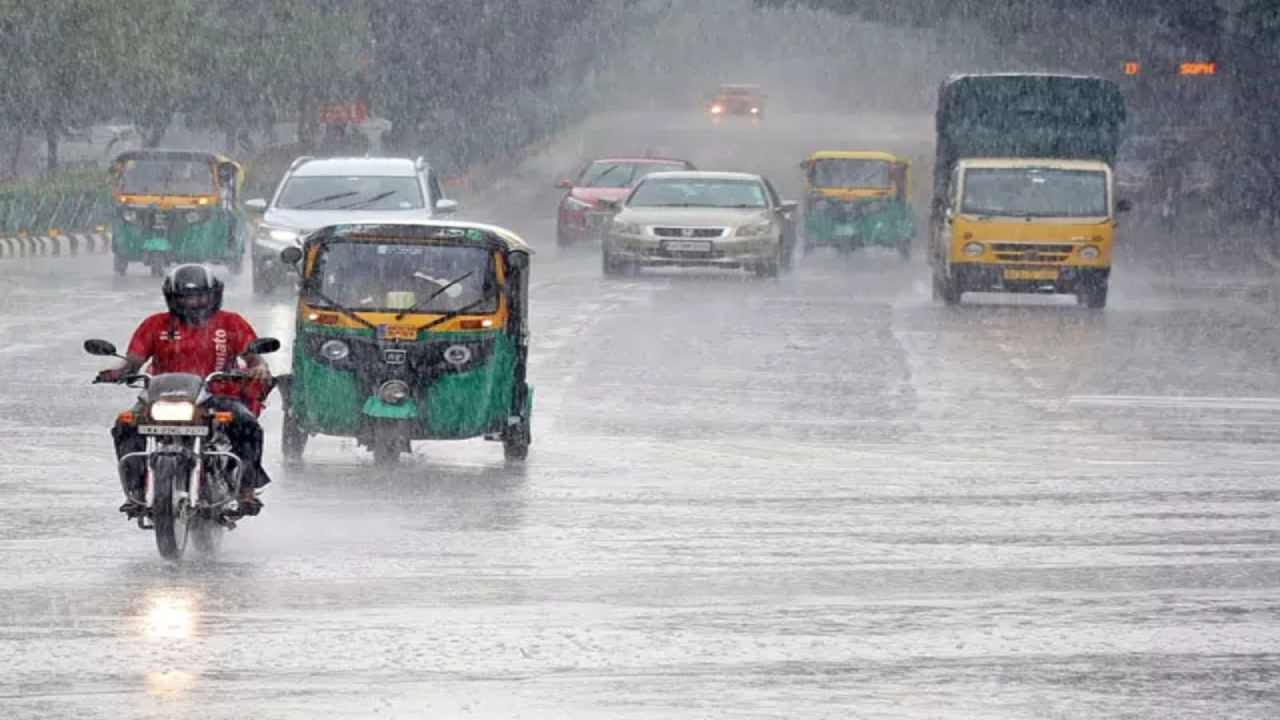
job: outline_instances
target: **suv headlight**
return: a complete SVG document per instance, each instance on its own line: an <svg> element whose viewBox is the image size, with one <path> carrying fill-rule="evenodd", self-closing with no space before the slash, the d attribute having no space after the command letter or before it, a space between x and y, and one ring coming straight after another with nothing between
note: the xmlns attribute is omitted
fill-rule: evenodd
<svg viewBox="0 0 1280 720"><path fill-rule="evenodd" d="M195 410L195 405L188 401L162 401L151 404L150 415L153 420L160 422L189 422L194 418Z"/></svg>
<svg viewBox="0 0 1280 720"><path fill-rule="evenodd" d="M744 225L739 227L736 232L737 237L757 237L767 235L771 233L773 229L772 223L762 223L760 224Z"/></svg>
<svg viewBox="0 0 1280 720"><path fill-rule="evenodd" d="M618 235L643 235L643 228L637 223L624 222L615 220L611 227L611 232Z"/></svg>
<svg viewBox="0 0 1280 720"><path fill-rule="evenodd" d="M302 233L298 231L284 228L272 227L263 225L258 228L257 235L260 240L269 241L275 244L293 244Z"/></svg>

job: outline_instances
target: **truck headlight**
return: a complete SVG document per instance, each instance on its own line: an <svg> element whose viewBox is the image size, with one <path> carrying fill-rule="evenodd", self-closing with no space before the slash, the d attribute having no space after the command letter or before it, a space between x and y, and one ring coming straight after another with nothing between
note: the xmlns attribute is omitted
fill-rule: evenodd
<svg viewBox="0 0 1280 720"><path fill-rule="evenodd" d="M735 234L739 237L757 237L770 234L773 228L772 224L768 223L744 225L738 228Z"/></svg>
<svg viewBox="0 0 1280 720"><path fill-rule="evenodd" d="M968 242L963 247L963 253L969 257L980 257L984 252L984 244L977 242Z"/></svg>
<svg viewBox="0 0 1280 720"><path fill-rule="evenodd" d="M1100 250L1097 246L1089 245L1082 248L1079 253L1081 258L1087 260L1096 260L1100 255Z"/></svg>
<svg viewBox="0 0 1280 720"><path fill-rule="evenodd" d="M153 420L160 422L189 422L194 418L195 406L191 401L165 401L161 400L151 404L150 415Z"/></svg>

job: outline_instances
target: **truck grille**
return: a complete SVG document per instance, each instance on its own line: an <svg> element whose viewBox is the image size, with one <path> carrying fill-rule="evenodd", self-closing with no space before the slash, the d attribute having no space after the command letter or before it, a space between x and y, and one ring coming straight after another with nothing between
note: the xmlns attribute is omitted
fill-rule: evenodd
<svg viewBox="0 0 1280 720"><path fill-rule="evenodd" d="M1005 262L1056 264L1065 263L1069 258L1075 249L1074 245L1066 244L1006 243L992 243L992 251L998 261Z"/></svg>
<svg viewBox="0 0 1280 720"><path fill-rule="evenodd" d="M656 236L668 238L697 238L701 239L722 237L725 232L725 228L690 228L668 227L654 227L653 231Z"/></svg>

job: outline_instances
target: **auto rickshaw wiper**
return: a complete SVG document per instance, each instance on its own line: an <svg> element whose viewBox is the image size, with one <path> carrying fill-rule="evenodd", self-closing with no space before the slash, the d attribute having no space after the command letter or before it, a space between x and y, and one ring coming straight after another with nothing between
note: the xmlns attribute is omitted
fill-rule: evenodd
<svg viewBox="0 0 1280 720"><path fill-rule="evenodd" d="M373 203L397 193L399 191L391 190L373 196L361 201L341 206L336 209L350 209L359 207Z"/></svg>
<svg viewBox="0 0 1280 720"><path fill-rule="evenodd" d="M449 320L482 305L492 299L492 292L476 301L456 310L447 313L418 329L422 331L428 330Z"/></svg>
<svg viewBox="0 0 1280 720"><path fill-rule="evenodd" d="M359 194L359 191L345 191L347 192L338 193L313 199L293 207L293 209L301 209L309 207L313 205Z"/></svg>
<svg viewBox="0 0 1280 720"><path fill-rule="evenodd" d="M331 308L365 326L376 331L377 326L361 317L355 312L343 306L330 298L318 290L312 289L311 294L328 304Z"/></svg>
<svg viewBox="0 0 1280 720"><path fill-rule="evenodd" d="M429 296L421 301L414 303L410 308L406 309L397 315L395 319L399 320L409 313L428 304L437 297L446 291L474 274L474 271L470 271L457 278L443 285Z"/></svg>

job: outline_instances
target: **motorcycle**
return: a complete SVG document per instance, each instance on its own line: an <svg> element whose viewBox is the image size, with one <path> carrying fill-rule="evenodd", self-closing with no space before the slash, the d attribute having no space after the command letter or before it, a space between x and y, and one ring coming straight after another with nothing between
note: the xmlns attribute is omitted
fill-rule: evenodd
<svg viewBox="0 0 1280 720"><path fill-rule="evenodd" d="M119 383L141 390L138 409L122 413L120 421L134 426L138 434L146 438L146 450L129 453L119 459L121 482L126 497L145 508L137 518L139 529L153 530L158 550L163 559L181 561L190 539L201 553L216 553L224 533L235 527L235 520L243 516L237 500L246 463L233 452L227 430L233 419L232 413L203 407L210 383L222 381L245 381L250 377L242 371L224 371L205 376L183 373L148 374L137 373L124 376ZM126 462L139 458L146 464L144 497L131 496L125 478ZM94 356L121 357L113 344L104 340L85 340L84 349ZM245 354L264 354L277 351L281 345L275 338L259 338L251 343Z"/></svg>

